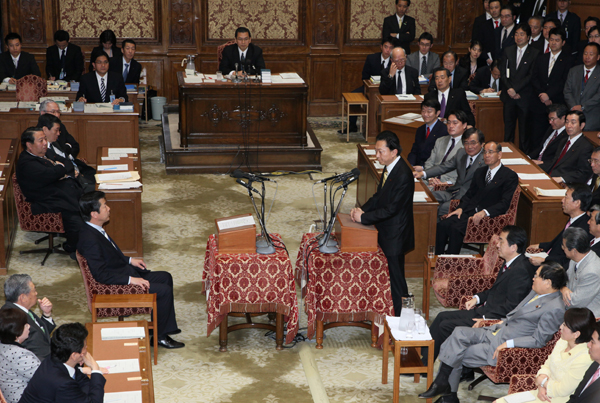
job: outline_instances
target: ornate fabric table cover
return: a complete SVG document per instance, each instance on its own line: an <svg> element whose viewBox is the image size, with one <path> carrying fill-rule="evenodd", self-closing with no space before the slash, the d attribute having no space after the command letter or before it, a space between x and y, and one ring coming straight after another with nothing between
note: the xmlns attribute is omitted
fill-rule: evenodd
<svg viewBox="0 0 600 403"><path fill-rule="evenodd" d="M290 258L284 249L277 248L275 254L269 255L262 255L254 253L234 254L225 254L217 255L217 247L216 238L214 234L208 238L205 256L204 269L202 277L203 284L202 291L206 293L208 318L207 329L208 337L228 313L235 312L255 313L264 312L277 312L287 316L287 330L286 343L291 343L297 334L298 328L298 306L294 278ZM279 234L271 234L274 239L281 242Z"/></svg>
<svg viewBox="0 0 600 403"><path fill-rule="evenodd" d="M308 327L307 336L312 339L315 333L316 321L333 322L359 321L368 320L382 326L385 316L394 314L387 261L381 249L376 252L340 252L332 254L325 254L316 249L309 253L317 245L314 239L317 234L308 233L303 235L296 262L296 279L302 287L302 294L305 299L305 308L308 318Z"/></svg>

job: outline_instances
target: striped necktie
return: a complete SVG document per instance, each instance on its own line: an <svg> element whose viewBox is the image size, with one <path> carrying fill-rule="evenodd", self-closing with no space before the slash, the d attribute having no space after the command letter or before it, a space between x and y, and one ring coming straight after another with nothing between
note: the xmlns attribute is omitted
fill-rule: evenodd
<svg viewBox="0 0 600 403"><path fill-rule="evenodd" d="M129 71L129 63L126 63L125 66L125 68L123 72L123 80L125 84L126 82Z"/></svg>
<svg viewBox="0 0 600 403"><path fill-rule="evenodd" d="M102 102L105 102L106 98L106 88L104 80L104 77L102 77L101 80L101 89L100 87Z"/></svg>

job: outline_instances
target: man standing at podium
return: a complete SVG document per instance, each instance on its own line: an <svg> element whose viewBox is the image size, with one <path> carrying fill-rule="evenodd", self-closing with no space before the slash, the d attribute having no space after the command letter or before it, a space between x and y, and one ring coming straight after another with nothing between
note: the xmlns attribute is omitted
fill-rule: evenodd
<svg viewBox="0 0 600 403"><path fill-rule="evenodd" d="M377 191L361 208L354 208L351 212L352 221L368 225L375 225L378 231L378 241L387 259L395 315L400 316L402 304L402 297L408 296L408 288L405 277L404 266L404 255L414 248L413 196L414 192L414 181L411 170L400 154L402 150L397 135L390 131L383 131L376 137L376 157L379 163L385 166Z"/></svg>

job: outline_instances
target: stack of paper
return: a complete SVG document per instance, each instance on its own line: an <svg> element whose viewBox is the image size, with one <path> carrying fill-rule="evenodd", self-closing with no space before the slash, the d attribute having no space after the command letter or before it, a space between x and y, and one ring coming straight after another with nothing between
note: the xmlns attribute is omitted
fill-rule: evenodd
<svg viewBox="0 0 600 403"><path fill-rule="evenodd" d="M0 112L6 112L10 111L11 108L17 108L18 102L0 102Z"/></svg>
<svg viewBox="0 0 600 403"><path fill-rule="evenodd" d="M507 158L501 160L502 164L507 165L530 165L530 163L526 160L522 158Z"/></svg>
<svg viewBox="0 0 600 403"><path fill-rule="evenodd" d="M534 187L534 189L535 193L539 196L552 197L564 197L566 194L566 189L542 189L538 187Z"/></svg>
<svg viewBox="0 0 600 403"><path fill-rule="evenodd" d="M481 97L486 98L498 98L499 96L500 95L496 92L491 92L493 93L480 93Z"/></svg>
<svg viewBox="0 0 600 403"><path fill-rule="evenodd" d="M411 120L415 120L422 117L421 116L421 115L417 113L408 113L398 116L398 118L408 119Z"/></svg>
<svg viewBox="0 0 600 403"><path fill-rule="evenodd" d="M99 184L98 188L101 190L117 190L134 189L142 187L142 183L138 181L133 181L131 182L117 182L103 183Z"/></svg>
<svg viewBox="0 0 600 403"><path fill-rule="evenodd" d="M139 181L140 179L139 173L136 171L130 171L128 172L109 173L103 174L96 174L95 177L97 183L104 183L125 182L130 182Z"/></svg>
<svg viewBox="0 0 600 403"><path fill-rule="evenodd" d="M116 327L112 328L101 328L101 337L103 341L112 340L121 340L126 339L145 338L145 332L143 327Z"/></svg>
<svg viewBox="0 0 600 403"><path fill-rule="evenodd" d="M97 167L97 171L127 171L128 169L128 165L126 164L118 164L114 165L98 165Z"/></svg>
<svg viewBox="0 0 600 403"><path fill-rule="evenodd" d="M381 80L381 76L371 76L370 80L375 84L379 84Z"/></svg>
<svg viewBox="0 0 600 403"><path fill-rule="evenodd" d="M116 360L97 360L98 365L102 368L106 368L110 374L140 372L139 359L120 359Z"/></svg>
<svg viewBox="0 0 600 403"><path fill-rule="evenodd" d="M466 91L467 100L477 100L478 98L478 96L474 93L471 91Z"/></svg>
<svg viewBox="0 0 600 403"><path fill-rule="evenodd" d="M120 157L125 157L129 154L137 154L138 151L137 148L113 147L108 149L108 152L109 156L113 156L114 157L118 155L120 159Z"/></svg>
<svg viewBox="0 0 600 403"><path fill-rule="evenodd" d="M113 111L113 105L110 103L86 103L84 106L84 113L112 113Z"/></svg>
<svg viewBox="0 0 600 403"><path fill-rule="evenodd" d="M403 101L415 101L416 99L414 95L410 94L396 94L397 99Z"/></svg>
<svg viewBox="0 0 600 403"><path fill-rule="evenodd" d="M550 180L550 178L547 174L543 173L534 174L518 173L518 177L523 180Z"/></svg>
<svg viewBox="0 0 600 403"><path fill-rule="evenodd" d="M406 125L414 122L415 120L400 118L402 117L394 117L390 118L383 121L389 123L394 123Z"/></svg>
<svg viewBox="0 0 600 403"><path fill-rule="evenodd" d="M421 74L418 78L419 84L428 84L429 82L429 80L425 77L422 75Z"/></svg>
<svg viewBox="0 0 600 403"><path fill-rule="evenodd" d="M505 153L510 153L514 152L508 147L505 147L503 146L502 148L502 152Z"/></svg>
<svg viewBox="0 0 600 403"><path fill-rule="evenodd" d="M141 389L137 391L114 392L108 393L104 393L104 397L103 402L106 403L142 403L142 394Z"/></svg>
<svg viewBox="0 0 600 403"><path fill-rule="evenodd" d="M368 149L364 150L366 155L376 155L376 150L372 149Z"/></svg>
<svg viewBox="0 0 600 403"><path fill-rule="evenodd" d="M272 83L272 79L271 70L269 69L261 69L262 82L265 83Z"/></svg>
<svg viewBox="0 0 600 403"><path fill-rule="evenodd" d="M248 216L236 218L225 220L217 221L218 229L223 230L247 226L255 225L254 216Z"/></svg>
<svg viewBox="0 0 600 403"><path fill-rule="evenodd" d="M40 97L39 101L40 103L47 100L52 101L57 103L61 102L64 103L69 100L69 97L65 96L50 96L46 97Z"/></svg>
<svg viewBox="0 0 600 403"><path fill-rule="evenodd" d="M305 82L304 81L297 73L281 73L280 76L283 80L283 83L288 84L293 83L297 84L301 84Z"/></svg>
<svg viewBox="0 0 600 403"><path fill-rule="evenodd" d="M187 84L199 84L203 82L203 76L201 75L193 75L187 74L185 78L184 76L184 82Z"/></svg>
<svg viewBox="0 0 600 403"><path fill-rule="evenodd" d="M20 101L18 104L18 108L23 109L35 109L38 104L37 102L30 102Z"/></svg>
<svg viewBox="0 0 600 403"><path fill-rule="evenodd" d="M539 252L537 253L525 253L525 256L528 258L536 257L544 259L548 257L548 253L544 252Z"/></svg>
<svg viewBox="0 0 600 403"><path fill-rule="evenodd" d="M424 202L428 201L426 199L427 193L423 191L415 191L413 197L413 202Z"/></svg>

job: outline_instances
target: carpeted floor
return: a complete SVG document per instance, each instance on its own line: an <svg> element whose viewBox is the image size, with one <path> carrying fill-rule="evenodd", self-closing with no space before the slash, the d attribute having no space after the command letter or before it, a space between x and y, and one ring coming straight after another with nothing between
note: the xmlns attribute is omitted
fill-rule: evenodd
<svg viewBox="0 0 600 403"><path fill-rule="evenodd" d="M300 344L277 353L274 341L264 336L265 330L238 331L229 335L229 352L218 352L218 331L206 337L206 311L205 298L200 292L206 240L214 230L214 218L252 212L252 208L245 190L227 175L166 175L164 166L160 161L158 136L162 133L156 121L140 125L140 136L144 188L143 197L143 229L145 261L151 269L171 271L175 280L176 311L182 333L173 338L186 343L186 348L177 350L160 350L158 365L153 367L156 402L249 402L276 403L289 402L308 403L314 401L306 374L310 373L311 382L318 382L309 369L305 370L299 354ZM316 360L317 372L330 402L392 402L392 376L386 386L381 384L381 351L370 348L370 333L363 329L336 328L327 331L323 350L314 350L314 343L306 342L311 348L304 350ZM27 273L32 275L40 296L47 296L54 303L54 317L59 324L73 321L88 322L92 319L87 307L80 271L75 262L64 256L51 256L44 267L39 265L40 257L35 255L19 255L17 251L28 249L37 235L19 231L10 264L9 273ZM281 234L294 261L302 233L307 231L317 216L311 189L313 181L306 175L292 175L279 178L279 190L268 225L269 230ZM341 123L335 119L311 119L311 123L323 148L323 174L312 175L314 180L356 167L356 145L361 139L355 134L347 144L344 137L335 134ZM479 394L498 396L505 395L509 387L485 381L471 392L462 384L459 396L463 402L475 402ZM425 379L416 385L407 378L401 378L401 400L406 403L420 401L415 395L425 390ZM409 286L420 304L422 289L421 279L409 279ZM341 212L348 212L355 202L355 190L351 187ZM442 309L433 296L431 319ZM301 312L301 327L306 325L305 314ZM388 372L393 373L393 359ZM275 189L269 187L270 197Z"/></svg>

